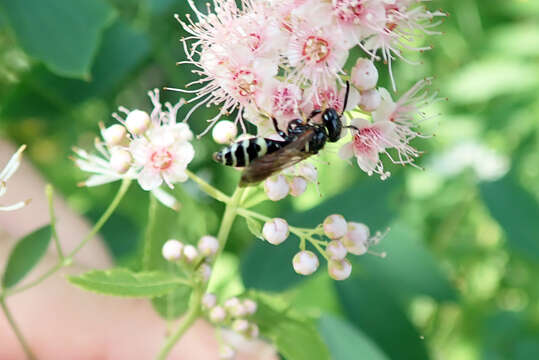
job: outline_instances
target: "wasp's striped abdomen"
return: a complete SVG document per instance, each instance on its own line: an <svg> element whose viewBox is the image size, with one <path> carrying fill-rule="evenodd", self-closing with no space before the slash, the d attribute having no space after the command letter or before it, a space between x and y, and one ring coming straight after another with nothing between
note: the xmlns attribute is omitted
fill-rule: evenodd
<svg viewBox="0 0 539 360"><path fill-rule="evenodd" d="M261 137L256 137L254 138L248 139L234 143L218 152L214 153L213 157L215 161L227 166L240 167L246 167L256 159L266 154L268 154L280 149L286 142L263 138Z"/></svg>

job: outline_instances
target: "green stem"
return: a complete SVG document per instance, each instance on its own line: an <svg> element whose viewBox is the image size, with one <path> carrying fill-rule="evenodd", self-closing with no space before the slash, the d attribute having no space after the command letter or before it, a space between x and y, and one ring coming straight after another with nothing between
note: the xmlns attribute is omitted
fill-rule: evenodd
<svg viewBox="0 0 539 360"><path fill-rule="evenodd" d="M32 360L36 359L35 355L32 352L22 333L18 327L3 297L0 297L0 305L10 325L22 347L25 353L27 358Z"/></svg>
<svg viewBox="0 0 539 360"><path fill-rule="evenodd" d="M150 270L151 252L151 238L156 222L157 199L150 193L150 198L148 210L148 222L146 228L145 236L144 241L143 260L142 262L143 270Z"/></svg>
<svg viewBox="0 0 539 360"><path fill-rule="evenodd" d="M60 259L60 261L46 272L33 281L19 287L5 291L4 296L7 297L31 288L39 284L55 273L64 266L69 265L72 261L72 259L88 241L92 239L102 227L116 209L122 199L127 191L131 182L131 179L124 179L119 190L107 209L105 211L95 225L74 250L69 253L64 259Z"/></svg>
<svg viewBox="0 0 539 360"><path fill-rule="evenodd" d="M189 308L187 313L181 322L178 328L166 341L164 345L160 351L157 357L158 360L165 360L167 356L174 346L184 334L194 323L200 315L202 295L203 295L203 290L195 288L191 299Z"/></svg>
<svg viewBox="0 0 539 360"><path fill-rule="evenodd" d="M231 228L239 209L238 208L241 199L246 189L244 188L237 187L229 202L226 205L221 224L218 233L217 238L219 242L220 248L216 256L217 257L224 247L228 238Z"/></svg>
<svg viewBox="0 0 539 360"><path fill-rule="evenodd" d="M54 192L52 185L46 184L45 191L48 202L50 218L50 224L53 238L55 242L55 247L56 247L59 259L63 259L64 257L58 235L56 229L56 219L53 202Z"/></svg>

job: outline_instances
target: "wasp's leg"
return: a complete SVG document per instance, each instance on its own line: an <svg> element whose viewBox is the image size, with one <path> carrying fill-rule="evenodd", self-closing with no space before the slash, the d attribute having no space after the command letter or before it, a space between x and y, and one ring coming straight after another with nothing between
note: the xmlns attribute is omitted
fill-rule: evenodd
<svg viewBox="0 0 539 360"><path fill-rule="evenodd" d="M283 139L287 139L287 135L284 131L280 130L278 126L277 119L274 117L272 117L272 121L274 126L274 128L278 135L282 137Z"/></svg>
<svg viewBox="0 0 539 360"><path fill-rule="evenodd" d="M306 120L307 120L307 122L322 112L320 109L316 109L312 111L309 116Z"/></svg>

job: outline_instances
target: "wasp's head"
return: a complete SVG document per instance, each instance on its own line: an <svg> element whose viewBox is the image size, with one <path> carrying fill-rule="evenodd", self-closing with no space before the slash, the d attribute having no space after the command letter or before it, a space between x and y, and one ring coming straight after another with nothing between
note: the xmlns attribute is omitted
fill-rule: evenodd
<svg viewBox="0 0 539 360"><path fill-rule="evenodd" d="M342 127L341 117L337 111L333 108L329 108L324 111L322 115L322 119L324 126L327 130L328 134L328 138L330 142L335 142L339 140L341 135Z"/></svg>

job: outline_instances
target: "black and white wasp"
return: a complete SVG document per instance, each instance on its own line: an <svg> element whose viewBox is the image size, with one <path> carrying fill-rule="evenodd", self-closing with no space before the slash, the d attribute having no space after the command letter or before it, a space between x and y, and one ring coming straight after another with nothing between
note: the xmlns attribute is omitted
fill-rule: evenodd
<svg viewBox="0 0 539 360"><path fill-rule="evenodd" d="M347 81L343 110L340 115L334 108L328 108L324 110L314 110L306 120L296 119L290 121L286 133L279 129L276 118L271 118L276 132L284 140L276 140L260 137L256 137L234 143L213 154L213 160L227 166L240 167L245 167L240 182L241 187L253 185L284 169L289 167L317 153L324 147L326 142L335 142L339 140L343 126L341 118L346 108L349 94L350 86ZM321 113L322 123L314 123L310 121Z"/></svg>

